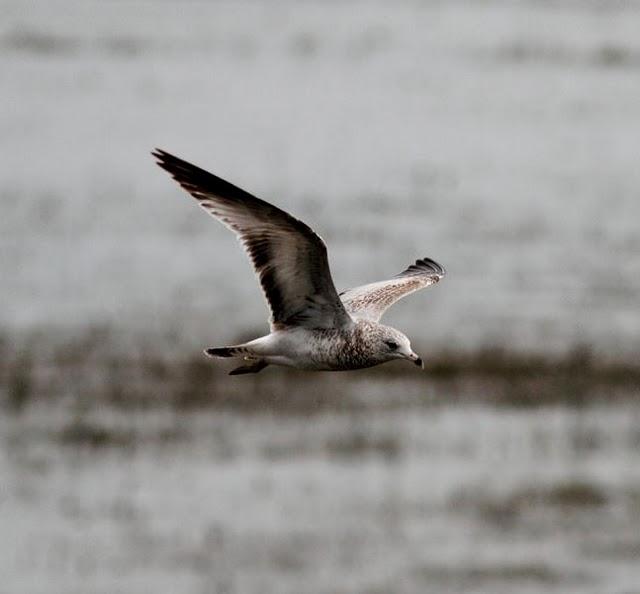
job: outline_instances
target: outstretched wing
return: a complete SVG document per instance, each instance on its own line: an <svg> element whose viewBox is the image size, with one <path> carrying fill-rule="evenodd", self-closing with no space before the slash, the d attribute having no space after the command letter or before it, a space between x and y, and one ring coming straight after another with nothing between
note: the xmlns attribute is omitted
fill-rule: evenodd
<svg viewBox="0 0 640 594"><path fill-rule="evenodd" d="M151 154L158 159L158 165L170 173L175 180L196 199L206 211L236 233L249 255L271 310L271 324L273 329L295 326L318 328L339 327L353 323L337 293L330 273L325 243L306 224L274 206L197 167L166 152L158 149Z"/></svg>
<svg viewBox="0 0 640 594"><path fill-rule="evenodd" d="M445 276L446 272L442 266L427 257L419 260L402 272L390 279L372 283L344 291L339 295L347 311L353 318L366 319L374 321L378 321L389 307L403 297L420 289L427 287L436 283Z"/></svg>

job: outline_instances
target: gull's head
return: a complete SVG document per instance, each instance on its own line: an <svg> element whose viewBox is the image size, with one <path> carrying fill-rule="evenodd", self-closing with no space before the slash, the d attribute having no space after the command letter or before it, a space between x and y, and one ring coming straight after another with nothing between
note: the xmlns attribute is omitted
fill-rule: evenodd
<svg viewBox="0 0 640 594"><path fill-rule="evenodd" d="M378 349L384 361L389 361L397 359L403 359L411 361L416 365L425 368L422 359L412 350L410 342L406 335L396 329L386 326L379 325L380 331Z"/></svg>

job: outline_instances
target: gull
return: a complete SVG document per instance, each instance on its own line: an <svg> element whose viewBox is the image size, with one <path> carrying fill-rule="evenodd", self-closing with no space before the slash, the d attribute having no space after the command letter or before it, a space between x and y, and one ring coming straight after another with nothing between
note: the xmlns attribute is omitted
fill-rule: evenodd
<svg viewBox="0 0 640 594"><path fill-rule="evenodd" d="M245 364L232 370L231 375L257 373L269 365L278 365L306 370L323 371L351 370L371 367L393 360L402 359L410 361L424 369L423 361L412 349L408 337L396 329L378 322L389 307L404 296L439 282L446 274L443 267L430 258L422 258L392 278L337 292L330 272L325 243L308 225L273 205L256 197L218 177L162 150L156 149L152 153L160 167L170 173L180 186L195 198L203 209L234 232L250 257L270 310L270 333L245 343L230 346L206 348L205 352L209 357L242 359Z"/></svg>

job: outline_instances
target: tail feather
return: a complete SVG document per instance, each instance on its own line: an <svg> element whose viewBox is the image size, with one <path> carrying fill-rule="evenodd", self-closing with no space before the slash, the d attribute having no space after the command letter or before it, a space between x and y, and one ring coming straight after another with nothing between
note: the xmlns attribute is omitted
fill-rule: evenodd
<svg viewBox="0 0 640 594"><path fill-rule="evenodd" d="M241 346L231 346L227 347L212 347L208 348L204 351L207 356L218 358L226 358L246 355L249 354L249 350L245 347Z"/></svg>
<svg viewBox="0 0 640 594"><path fill-rule="evenodd" d="M240 345L221 347L208 347L204 352L208 357L220 358L243 357L246 363L239 367L234 368L228 375L239 375L257 373L269 365L267 362L253 351L250 344L242 344Z"/></svg>

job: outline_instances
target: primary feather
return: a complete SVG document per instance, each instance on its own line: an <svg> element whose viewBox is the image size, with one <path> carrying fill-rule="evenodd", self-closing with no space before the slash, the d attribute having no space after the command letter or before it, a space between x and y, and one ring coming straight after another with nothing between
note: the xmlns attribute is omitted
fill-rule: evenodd
<svg viewBox="0 0 640 594"><path fill-rule="evenodd" d="M158 165L170 173L175 180L196 199L206 211L236 233L250 257L271 311L271 328L283 328L291 325L325 328L348 325L351 321L336 291L329 268L326 246L320 237L304 223L280 209L197 167L164 151L158 149L152 153L157 159Z"/></svg>

